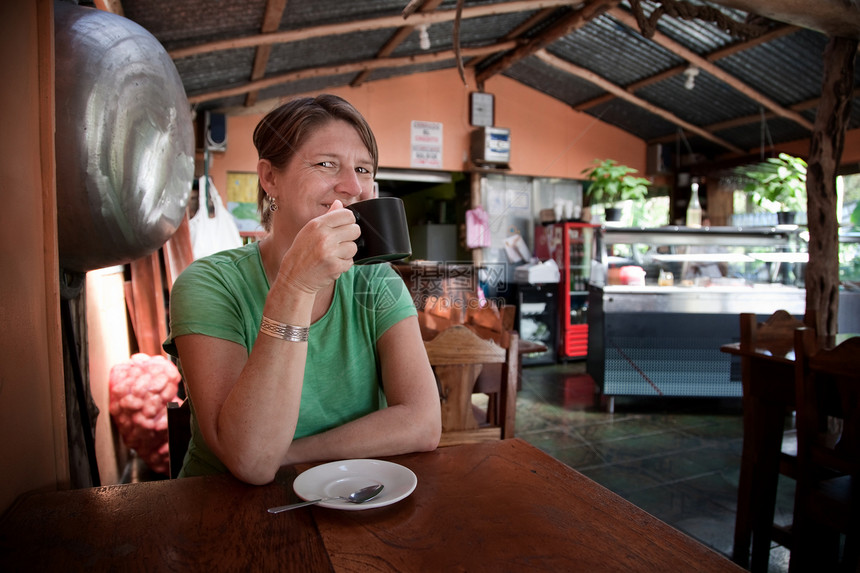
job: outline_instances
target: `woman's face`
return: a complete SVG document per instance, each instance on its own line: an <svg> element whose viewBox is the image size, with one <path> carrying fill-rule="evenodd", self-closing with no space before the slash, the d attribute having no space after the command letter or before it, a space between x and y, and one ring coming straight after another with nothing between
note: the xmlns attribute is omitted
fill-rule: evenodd
<svg viewBox="0 0 860 573"><path fill-rule="evenodd" d="M335 200L339 199L345 206L371 197L373 190L373 163L371 155L363 143L357 131L347 122L340 120L332 120L315 130L294 155L285 168L276 174L277 185L276 196L280 208L275 219L280 219L291 227L292 232L296 232L310 220L327 212Z"/></svg>

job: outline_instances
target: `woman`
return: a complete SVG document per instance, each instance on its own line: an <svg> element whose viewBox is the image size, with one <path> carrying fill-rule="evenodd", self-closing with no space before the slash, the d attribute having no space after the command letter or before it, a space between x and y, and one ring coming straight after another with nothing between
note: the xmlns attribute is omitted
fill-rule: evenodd
<svg viewBox="0 0 860 573"><path fill-rule="evenodd" d="M271 482L280 466L302 462L391 455L435 449L441 433L439 398L421 338L414 306L402 280L389 265L352 266L360 231L351 211L343 206L371 197L378 159L376 141L366 121L347 101L331 95L294 100L268 113L254 131L254 143L258 151L259 205L267 236L259 242L197 260L176 280L171 295L171 332L164 348L180 358L186 388L192 405L192 438L180 476L229 471L238 478L257 485Z"/></svg>

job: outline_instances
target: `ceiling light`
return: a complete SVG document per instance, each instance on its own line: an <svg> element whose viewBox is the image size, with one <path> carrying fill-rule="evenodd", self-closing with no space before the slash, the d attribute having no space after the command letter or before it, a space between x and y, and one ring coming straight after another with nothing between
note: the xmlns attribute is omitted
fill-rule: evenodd
<svg viewBox="0 0 860 573"><path fill-rule="evenodd" d="M700 70L694 66L690 66L683 72L686 77L685 81L684 86L687 90L692 90L695 86L695 79L698 74Z"/></svg>
<svg viewBox="0 0 860 573"><path fill-rule="evenodd" d="M430 38L428 32L429 24L422 24L418 26L419 34L419 45L422 50L429 50L431 46Z"/></svg>

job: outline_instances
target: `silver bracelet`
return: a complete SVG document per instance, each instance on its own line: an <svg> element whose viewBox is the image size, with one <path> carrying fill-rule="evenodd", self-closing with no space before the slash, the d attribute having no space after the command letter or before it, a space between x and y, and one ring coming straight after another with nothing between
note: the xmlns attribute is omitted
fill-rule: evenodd
<svg viewBox="0 0 860 573"><path fill-rule="evenodd" d="M260 332L269 336L280 339L293 342L304 342L308 341L309 327L298 327L278 322L263 316L260 328Z"/></svg>

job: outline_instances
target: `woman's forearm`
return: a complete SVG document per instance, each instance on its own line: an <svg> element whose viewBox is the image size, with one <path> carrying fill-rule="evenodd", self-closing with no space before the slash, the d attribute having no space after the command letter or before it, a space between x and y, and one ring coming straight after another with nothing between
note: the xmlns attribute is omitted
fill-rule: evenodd
<svg viewBox="0 0 860 573"><path fill-rule="evenodd" d="M278 340L266 341L259 340L239 378L224 402L217 417L216 434L217 447L212 447L216 454L235 476L244 481L257 484L269 483L274 477L283 456L291 446L298 418L303 376L306 359L306 350L298 349L261 348L265 346L275 347L280 344ZM281 340L282 345L299 346Z"/></svg>
<svg viewBox="0 0 860 573"><path fill-rule="evenodd" d="M441 429L440 417L422 409L413 408L403 405L395 405L369 414L361 418L319 434L294 440L282 461L282 465L338 459L378 457L423 451L431 451L437 447Z"/></svg>
<svg viewBox="0 0 860 573"><path fill-rule="evenodd" d="M208 445L235 476L250 483L267 483L271 481L292 441L297 423L307 354L307 343L288 341L261 333L247 358L233 354L232 343L205 338L202 342L203 348L193 353L180 347L184 366L190 360L188 372L189 390L195 402L199 422ZM263 313L276 321L299 326L310 324L314 296L283 292L289 289L272 287Z"/></svg>

